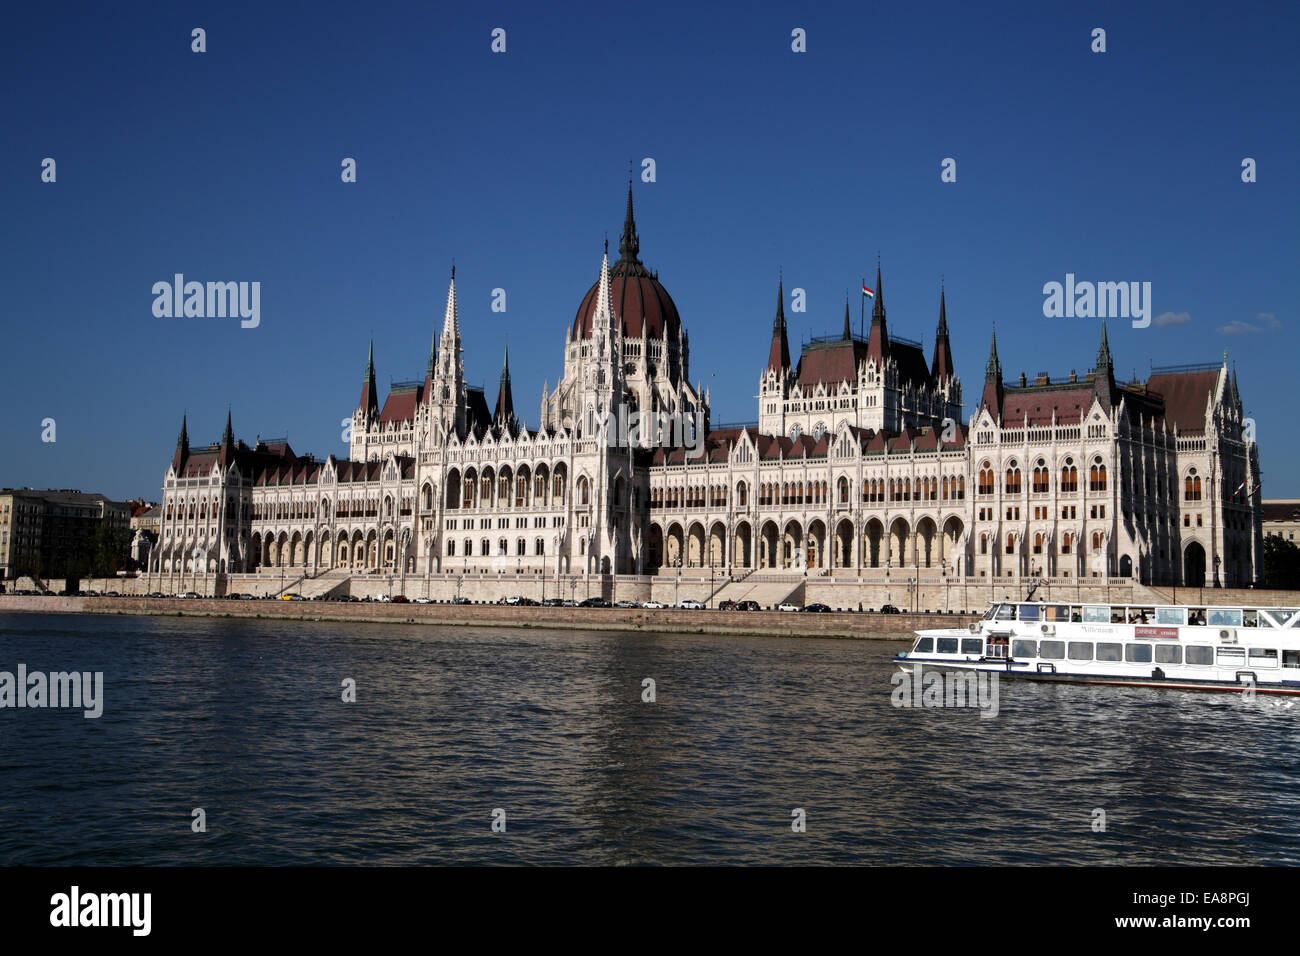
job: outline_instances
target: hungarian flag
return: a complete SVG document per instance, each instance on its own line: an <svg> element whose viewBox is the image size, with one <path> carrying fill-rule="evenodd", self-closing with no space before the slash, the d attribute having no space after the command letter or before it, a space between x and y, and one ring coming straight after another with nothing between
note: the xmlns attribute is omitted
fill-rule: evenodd
<svg viewBox="0 0 1300 956"><path fill-rule="evenodd" d="M864 283L862 286L862 290L863 294L869 298L874 298L874 292Z"/></svg>
<svg viewBox="0 0 1300 956"><path fill-rule="evenodd" d="M1247 481L1243 479L1243 482L1236 489L1233 493L1233 497L1235 497L1241 493L1247 486Z"/></svg>

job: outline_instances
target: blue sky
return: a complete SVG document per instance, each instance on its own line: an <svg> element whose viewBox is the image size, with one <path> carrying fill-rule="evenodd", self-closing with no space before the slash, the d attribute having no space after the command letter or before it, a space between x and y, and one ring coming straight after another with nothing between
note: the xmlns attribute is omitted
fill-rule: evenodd
<svg viewBox="0 0 1300 956"><path fill-rule="evenodd" d="M654 158L658 181L635 185L642 258L674 297L690 335L692 377L711 387L715 422L755 419L757 376L766 359L778 276L807 292L808 312L788 315L793 340L840 329L845 299L881 257L891 332L933 345L941 275L967 416L978 399L993 324L1006 375L1086 371L1096 358L1098 319L1044 319L1042 285L1072 272L1082 281L1151 281L1154 314L1187 314L1182 324L1108 327L1118 375L1146 377L1151 366L1233 359L1247 412L1256 420L1267 497L1300 496L1294 410L1300 208L1295 5L966 4L317 4L9 5L0 34L4 82L0 106L0 274L4 282L0 485L68 487L156 499L184 410L194 443L217 441L229 406L239 438L287 435L296 451L343 455L339 423L357 403L368 342L373 335L381 401L389 381L422 377L431 337L441 321L451 261L456 260L468 379L493 391L508 338L516 408L535 427L542 381L557 382L565 330L598 270L605 234L618 246L629 159ZM261 326L243 330L236 319L155 318L151 286L179 272L199 281L261 281ZM342 158L357 159L358 182L340 182ZM207 30L207 53L191 53L191 28ZM507 290L507 313L491 312L491 289ZM1258 182L1241 182L1242 158L1256 159ZM1106 53L1090 52L1092 28L1106 29ZM941 160L956 159L957 182L940 182ZM57 182L40 182L43 158L57 160ZM807 30L807 53L791 52L793 28ZM506 29L506 53L490 52L494 27ZM44 418L56 419L57 442L41 442Z"/></svg>

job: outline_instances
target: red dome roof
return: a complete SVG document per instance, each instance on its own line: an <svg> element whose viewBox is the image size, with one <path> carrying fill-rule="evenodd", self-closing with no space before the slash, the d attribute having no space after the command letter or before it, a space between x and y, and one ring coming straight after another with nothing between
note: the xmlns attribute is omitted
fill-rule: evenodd
<svg viewBox="0 0 1300 956"><path fill-rule="evenodd" d="M677 337L680 329L680 318L674 302L659 281L642 267L624 268L627 264L621 261L610 270L610 289L613 308L622 321L623 336L640 338L643 333L652 338L663 338L666 329L669 338ZM589 290L582 301L573 324L573 338L591 338L593 319L596 312L599 286L599 279Z"/></svg>
<svg viewBox="0 0 1300 956"><path fill-rule="evenodd" d="M613 308L621 320L623 336L661 338L666 334L671 338L678 336L682 327L676 305L656 277L639 261L639 240L634 223L631 182L629 182L625 223L619 246L620 258L610 269L610 293ZM590 338L597 305L599 285L598 279L584 297L573 322L572 333L574 338Z"/></svg>

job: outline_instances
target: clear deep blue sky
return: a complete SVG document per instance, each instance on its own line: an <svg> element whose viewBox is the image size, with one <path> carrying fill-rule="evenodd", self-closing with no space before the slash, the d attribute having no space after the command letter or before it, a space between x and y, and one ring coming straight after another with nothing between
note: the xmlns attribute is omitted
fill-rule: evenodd
<svg viewBox="0 0 1300 956"><path fill-rule="evenodd" d="M752 420L774 312L778 269L808 296L808 312L788 315L792 340L840 329L847 290L857 324L860 279L882 258L890 331L932 345L942 275L967 417L978 399L994 322L1006 376L1088 369L1096 358L1098 319L1044 319L1042 284L1065 278L1151 281L1155 314L1187 314L1183 324L1108 327L1118 373L1146 378L1149 366L1234 359L1261 447L1265 497L1299 496L1296 381L1300 145L1294 4L776 4L217 4L136 3L8 6L3 18L0 114L0 274L4 280L0 484L80 488L156 500L184 409L194 443L217 441L229 406L239 438L287 435L297 452L344 454L338 422L355 408L371 335L382 401L389 381L421 378L455 258L468 378L493 394L508 337L516 408L536 427L542 382L558 380L565 329L597 273L605 234L618 246L629 159L655 158L658 182L635 185L642 260L659 271L689 330L692 377L711 386L715 421ZM261 281L261 327L247 331L232 319L154 318L151 286L180 272L196 280ZM358 183L340 183L341 158L357 159ZM208 53L189 51L194 26L206 28ZM1242 158L1258 161L1258 183L1241 183ZM1107 29L1107 53L1090 52L1092 28ZM957 159L957 183L939 182L944 157ZM507 30L507 53L490 52L492 28ZM507 289L507 313L489 311L494 287ZM44 157L57 160L57 183L39 181ZM807 53L790 51L792 28L807 30ZM57 420L57 442L41 443L41 420Z"/></svg>

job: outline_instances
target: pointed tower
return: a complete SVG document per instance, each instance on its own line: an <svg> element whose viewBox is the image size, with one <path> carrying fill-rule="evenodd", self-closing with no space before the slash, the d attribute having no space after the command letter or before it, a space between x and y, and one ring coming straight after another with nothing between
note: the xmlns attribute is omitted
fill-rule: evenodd
<svg viewBox="0 0 1300 956"><path fill-rule="evenodd" d="M426 403L431 401L433 384L437 362L437 348L438 336L436 326L431 339L431 345L426 367L426 374L423 391L423 396Z"/></svg>
<svg viewBox="0 0 1300 956"><path fill-rule="evenodd" d="M873 359L882 367L888 356L888 335L885 309L883 303L883 285L880 267L878 263L874 300L873 304L871 325L868 340L868 359Z"/></svg>
<svg viewBox="0 0 1300 956"><path fill-rule="evenodd" d="M620 257L615 266L631 266L644 268L639 259L639 237L636 231L633 208L632 179L629 175L625 221L619 244Z"/></svg>
<svg viewBox="0 0 1300 956"><path fill-rule="evenodd" d="M453 265L448 291L442 329L436 352L428 400L435 410L436 418L443 436L454 433L463 437L466 432L466 393L458 305L455 283L455 268Z"/></svg>
<svg viewBox="0 0 1300 956"><path fill-rule="evenodd" d="M981 406L987 408L996 420L1000 421L1004 396L1003 373L996 345L996 330L993 331L990 354L986 367L985 385L981 399Z"/></svg>
<svg viewBox="0 0 1300 956"><path fill-rule="evenodd" d="M179 475L189 456L189 446L186 416L183 414L182 424L177 443L176 450L174 454L172 465L174 471Z"/></svg>
<svg viewBox="0 0 1300 956"><path fill-rule="evenodd" d="M843 340L848 341L852 341L851 321L850 316L849 301L846 296L844 320L842 335Z"/></svg>
<svg viewBox="0 0 1300 956"><path fill-rule="evenodd" d="M1115 388L1113 360L1109 346L1106 324L1103 320L1100 346L1097 356L1094 383L1094 391L1103 408L1109 412L1113 404Z"/></svg>
<svg viewBox="0 0 1300 956"><path fill-rule="evenodd" d="M508 345L505 351L502 373L499 382L499 386L494 415L494 424L499 427L513 432L517 422L513 408L511 385L508 360Z"/></svg>
<svg viewBox="0 0 1300 956"><path fill-rule="evenodd" d="M373 359L373 340L371 338L367 365L363 380L363 384L358 409L367 417L378 412L378 404Z"/></svg>
<svg viewBox="0 0 1300 956"><path fill-rule="evenodd" d="M942 383L954 377L954 365L949 340L949 332L946 320L946 309L945 292L941 286L941 298L939 318L936 334L932 368L932 377L936 383Z"/></svg>
<svg viewBox="0 0 1300 956"><path fill-rule="evenodd" d="M231 414L229 408L227 418L221 441L219 455L219 462L223 469L229 464L232 458L234 450L234 440L232 427Z"/></svg>
<svg viewBox="0 0 1300 956"><path fill-rule="evenodd" d="M791 364L790 355L783 304L784 298L783 278L779 280L778 293L778 303L772 331L772 335L767 368L780 373L789 369Z"/></svg>

